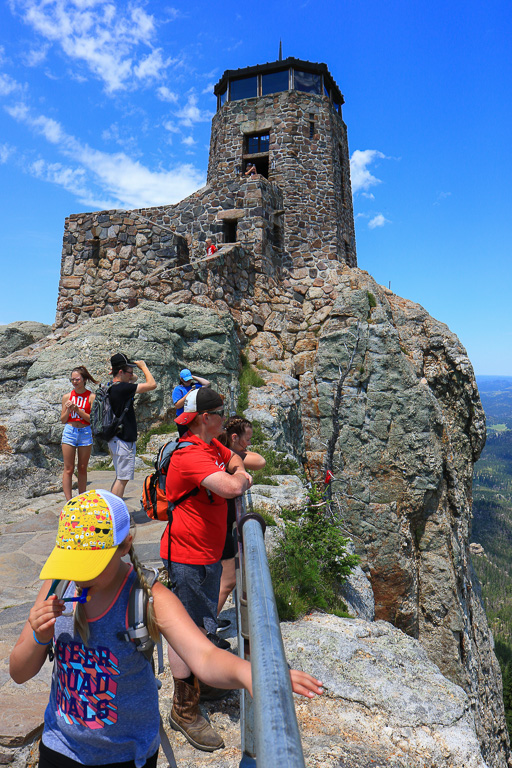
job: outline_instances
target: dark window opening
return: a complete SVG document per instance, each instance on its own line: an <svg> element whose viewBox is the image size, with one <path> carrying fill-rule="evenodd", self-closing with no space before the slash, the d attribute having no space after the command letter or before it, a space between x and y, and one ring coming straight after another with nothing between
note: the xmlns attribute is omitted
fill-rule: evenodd
<svg viewBox="0 0 512 768"><path fill-rule="evenodd" d="M249 165L254 164L256 168L256 173L267 178L269 177L269 161L268 157L262 157L258 158L250 159L244 162L244 175Z"/></svg>
<svg viewBox="0 0 512 768"><path fill-rule="evenodd" d="M224 243L233 243L237 242L237 219L233 220L223 220L223 227Z"/></svg>
<svg viewBox="0 0 512 768"><path fill-rule="evenodd" d="M253 154L269 152L269 148L270 138L268 133L263 134L259 134L246 137L246 154Z"/></svg>
<svg viewBox="0 0 512 768"><path fill-rule="evenodd" d="M225 91L219 95L219 103L220 107L222 107L226 100L227 95L227 91Z"/></svg>
<svg viewBox="0 0 512 768"><path fill-rule="evenodd" d="M320 95L322 92L322 79L319 74L304 72L298 70L294 70L294 88L297 90Z"/></svg>
<svg viewBox="0 0 512 768"><path fill-rule="evenodd" d="M256 75L252 77L244 78L233 80L230 83L230 100L239 100L247 98L256 97L258 94L258 79Z"/></svg>
<svg viewBox="0 0 512 768"><path fill-rule="evenodd" d="M280 223L274 222L272 235L272 239L274 248L278 251L282 251L283 247L283 229Z"/></svg>
<svg viewBox="0 0 512 768"><path fill-rule="evenodd" d="M313 139L315 131L315 126L314 121L310 121L309 124L309 138L312 139Z"/></svg>
<svg viewBox="0 0 512 768"><path fill-rule="evenodd" d="M261 75L261 94L262 96L273 93L285 91L289 89L289 70L283 70L283 71L264 74Z"/></svg>
<svg viewBox="0 0 512 768"><path fill-rule="evenodd" d="M99 260L100 256L100 241L99 237L95 236L92 241L91 252L91 257L94 259Z"/></svg>

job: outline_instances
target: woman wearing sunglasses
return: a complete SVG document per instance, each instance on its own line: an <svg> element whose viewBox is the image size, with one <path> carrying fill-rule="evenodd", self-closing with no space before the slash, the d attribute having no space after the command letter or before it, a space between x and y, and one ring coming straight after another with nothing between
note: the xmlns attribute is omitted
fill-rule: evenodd
<svg viewBox="0 0 512 768"><path fill-rule="evenodd" d="M72 483L77 451L78 452L77 473L79 494L86 492L87 478L87 468L92 448L92 433L90 425L90 414L95 395L86 386L86 382L98 383L91 375L85 366L77 366L71 373L70 380L73 386L73 390L62 398L61 422L65 425L62 437L62 448L64 467L62 480L64 495L68 502L72 497Z"/></svg>

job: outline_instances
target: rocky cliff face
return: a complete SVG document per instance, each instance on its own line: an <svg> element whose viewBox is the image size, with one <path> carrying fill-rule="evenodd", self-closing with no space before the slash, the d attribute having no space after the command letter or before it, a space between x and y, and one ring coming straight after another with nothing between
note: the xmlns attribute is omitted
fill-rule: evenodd
<svg viewBox="0 0 512 768"><path fill-rule="evenodd" d="M295 355L286 355L278 337L268 333L251 339L251 360L261 359L261 347L273 350L267 387L254 393L250 401L251 418L265 410L265 390L273 386L277 375L286 388L286 372L295 380L289 391L298 393L308 466L318 477L325 466L326 449L335 427L337 431L332 467L334 499L355 543L374 591L376 618L388 621L418 639L446 676L464 688L470 697L485 758L492 766L507 766L508 749L501 696L501 678L468 550L471 521L472 468L485 443L485 420L470 362L462 345L446 326L430 317L422 307L395 296L375 283L367 273L348 268L336 277L334 301L323 307L321 325L301 341L304 349ZM338 409L333 413L334 398L340 378L344 380Z"/></svg>
<svg viewBox="0 0 512 768"><path fill-rule="evenodd" d="M303 460L311 477L322 478L328 449L332 444L333 498L351 535L373 589L376 616L417 639L445 676L467 692L486 765L501 768L510 764L501 693L501 678L469 554L472 467L485 442L485 422L471 366L463 347L446 326L430 317L420 306L399 298L375 283L367 273L336 264L322 279L304 277L301 291L288 294L285 288L267 297L262 332L252 327L247 351L250 361L257 363L266 386L251 390L246 416L259 420L272 445ZM138 401L139 421L143 429L166 416L171 405L170 391L183 364L204 374L224 393L237 376L239 347L234 321L229 315L197 307L144 303L137 308L89 321L61 338L54 338L30 366L24 387L9 399L0 397L0 425L6 440L0 464L3 480L54 460L60 449L60 401L72 366L84 362L93 373L105 379L111 352L119 349L146 361L161 387ZM332 409L338 389L340 403Z"/></svg>

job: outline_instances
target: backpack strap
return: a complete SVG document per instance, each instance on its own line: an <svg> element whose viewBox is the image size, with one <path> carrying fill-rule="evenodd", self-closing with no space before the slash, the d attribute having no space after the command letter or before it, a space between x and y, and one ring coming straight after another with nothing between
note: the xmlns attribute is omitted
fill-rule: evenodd
<svg viewBox="0 0 512 768"><path fill-rule="evenodd" d="M128 629L122 635L123 639L134 642L138 651L144 654L148 661L153 662L153 650L155 643L151 638L147 626L147 595L137 576L130 591L128 606ZM173 750L163 726L162 718L160 716L160 733L161 745L168 762L169 768L177 768ZM143 567L144 575L149 584L153 586L158 577L157 569ZM157 643L159 664L158 674L164 671L163 662L162 640ZM162 681L157 681L159 689Z"/></svg>
<svg viewBox="0 0 512 768"><path fill-rule="evenodd" d="M138 651L144 654L148 661L152 661L153 654L153 650L155 643L150 636L147 624L147 595L140 582L139 578L136 576L129 595L127 615L127 630L121 633L121 638L134 643ZM158 578L158 571L154 568L143 568L144 576L151 587Z"/></svg>

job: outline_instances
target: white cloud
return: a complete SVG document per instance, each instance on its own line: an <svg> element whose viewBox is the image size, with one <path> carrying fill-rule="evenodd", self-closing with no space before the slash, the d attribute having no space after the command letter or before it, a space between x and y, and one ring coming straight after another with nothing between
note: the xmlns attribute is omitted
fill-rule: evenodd
<svg viewBox="0 0 512 768"><path fill-rule="evenodd" d="M433 204L437 206L440 205L441 201L442 201L451 196L452 192L438 192L437 197Z"/></svg>
<svg viewBox="0 0 512 768"><path fill-rule="evenodd" d="M59 47L72 61L85 65L90 72L104 83L107 93L133 87L134 79L144 83L162 76L172 60L163 58L161 49L153 49L152 45L156 32L155 18L146 12L140 0L130 3L127 7L117 6L110 0L12 0L12 5L20 10L24 21L49 42ZM140 55L139 46L149 47L151 52Z"/></svg>
<svg viewBox="0 0 512 768"><path fill-rule="evenodd" d="M4 73L0 73L0 96L5 96L9 95L14 92L21 89L20 84L10 76Z"/></svg>
<svg viewBox="0 0 512 768"><path fill-rule="evenodd" d="M27 52L23 53L23 59L26 66L31 67L35 67L41 64L46 58L48 51L50 47L49 44L43 44L39 48L35 48Z"/></svg>
<svg viewBox="0 0 512 768"><path fill-rule="evenodd" d="M352 155L350 160L351 178L352 192L355 194L360 191L366 191L371 187L382 183L381 180L372 175L367 167L379 159L386 159L386 156L381 152L377 150L355 150Z"/></svg>
<svg viewBox="0 0 512 768"><path fill-rule="evenodd" d="M192 136L187 136L189 137L185 137L182 139L182 143L190 147L196 144L196 142Z"/></svg>
<svg viewBox="0 0 512 768"><path fill-rule="evenodd" d="M171 133L175 134L180 132L180 128L170 121L168 121L163 124L164 128Z"/></svg>
<svg viewBox="0 0 512 768"><path fill-rule="evenodd" d="M37 178L54 183L65 188L65 189L82 198L90 193L84 185L86 175L85 170L80 168L74 169L64 166L59 163L48 163L41 158L29 165L29 172Z"/></svg>
<svg viewBox="0 0 512 768"><path fill-rule="evenodd" d="M392 223L381 214L378 214L372 218L368 223L368 228L373 229L384 226L387 223Z"/></svg>
<svg viewBox="0 0 512 768"><path fill-rule="evenodd" d="M8 144L4 143L5 144L0 144L0 164L6 163L9 158L14 152L14 148L10 147Z"/></svg>
<svg viewBox="0 0 512 768"><path fill-rule="evenodd" d="M168 57L164 62L161 49L155 49L138 64L134 68L134 75L140 80L145 80L156 79L163 75L167 67L174 62L172 59Z"/></svg>
<svg viewBox="0 0 512 768"><path fill-rule="evenodd" d="M176 203L203 185L205 180L202 172L190 164L181 164L171 169L151 170L122 152L111 154L97 150L67 134L59 123L43 115L33 116L24 103L5 109L14 119L27 125L57 147L59 152L78 165L74 170L57 163L49 164L42 160L32 164L30 171L39 177L60 185L77 195L81 202L98 207L118 207L133 208ZM88 189L93 185L99 186L103 197L107 195L112 199L107 202L92 203L93 195Z"/></svg>
<svg viewBox="0 0 512 768"><path fill-rule="evenodd" d="M162 86L157 89L157 94L158 98L162 101L174 103L178 101L178 95L170 90L167 86Z"/></svg>
<svg viewBox="0 0 512 768"><path fill-rule="evenodd" d="M181 124L186 127L192 127L194 123L201 122L209 122L211 119L211 113L206 110L200 110L197 105L197 96L193 93L189 93L187 103L181 110L179 110L176 114L179 119Z"/></svg>

